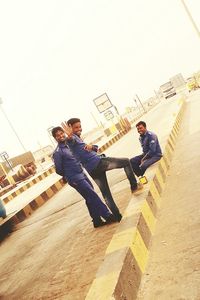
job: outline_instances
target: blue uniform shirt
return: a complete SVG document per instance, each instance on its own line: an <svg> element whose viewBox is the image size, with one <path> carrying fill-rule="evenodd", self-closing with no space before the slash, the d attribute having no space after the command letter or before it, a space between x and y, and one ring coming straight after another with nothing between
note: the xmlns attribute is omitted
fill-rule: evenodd
<svg viewBox="0 0 200 300"><path fill-rule="evenodd" d="M159 142L157 136L153 132L147 131L144 135L140 135L139 139L141 144L141 146L143 150L143 154L144 154L146 158L150 158L154 156L156 156L161 157L162 155L161 146L160 148Z"/></svg>
<svg viewBox="0 0 200 300"><path fill-rule="evenodd" d="M80 164L73 155L68 145L64 142L65 143L59 143L53 154L53 158L55 165L57 175L58 174L62 176L67 180L69 184L73 182L78 182L76 181L82 180L86 178L86 176Z"/></svg>
<svg viewBox="0 0 200 300"><path fill-rule="evenodd" d="M99 163L101 159L99 155L94 151L89 151L84 149L84 148L86 144L82 139L77 136L78 135L73 134L72 138L67 140L67 142L73 154L76 158L79 162L80 161L84 168L89 172L90 172L96 168L96 167Z"/></svg>

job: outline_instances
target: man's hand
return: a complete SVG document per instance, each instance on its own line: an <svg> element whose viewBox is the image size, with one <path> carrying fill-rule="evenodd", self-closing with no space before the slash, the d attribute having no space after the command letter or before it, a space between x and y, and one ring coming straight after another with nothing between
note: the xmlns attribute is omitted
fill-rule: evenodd
<svg viewBox="0 0 200 300"><path fill-rule="evenodd" d="M84 148L86 151L92 151L93 149L93 145L91 144L86 144Z"/></svg>
<svg viewBox="0 0 200 300"><path fill-rule="evenodd" d="M68 125L66 121L64 122L62 122L61 125L69 140L70 139L71 139L73 134L72 127L71 125Z"/></svg>

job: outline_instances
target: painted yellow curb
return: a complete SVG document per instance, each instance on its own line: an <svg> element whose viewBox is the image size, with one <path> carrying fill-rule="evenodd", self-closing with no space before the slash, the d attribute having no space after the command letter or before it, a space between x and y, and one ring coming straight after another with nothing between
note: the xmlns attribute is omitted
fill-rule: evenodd
<svg viewBox="0 0 200 300"><path fill-rule="evenodd" d="M115 299L120 300L125 299L129 300L136 299L138 290L142 275L144 273L148 258L148 249L150 240L154 232L156 223L156 213L160 206L161 202L161 193L164 188L165 181L175 147L176 139L178 135L179 127L185 104L183 101L180 101L180 109L175 119L175 124L172 129L164 150L163 158L159 162L155 172L155 174L150 184L148 193L145 199L141 199L137 205L131 200L125 212L121 223L118 227L117 231L113 236L107 248L103 261L98 270L87 295L85 300L106 300Z"/></svg>

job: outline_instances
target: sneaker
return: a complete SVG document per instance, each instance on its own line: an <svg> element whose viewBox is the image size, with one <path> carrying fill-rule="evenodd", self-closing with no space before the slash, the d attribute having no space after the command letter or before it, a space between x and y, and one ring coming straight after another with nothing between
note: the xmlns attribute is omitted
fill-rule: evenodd
<svg viewBox="0 0 200 300"><path fill-rule="evenodd" d="M109 224L114 223L118 221L114 215L112 214L111 214L106 218L106 222L104 223Z"/></svg>
<svg viewBox="0 0 200 300"><path fill-rule="evenodd" d="M133 193L142 189L143 189L143 183L142 185L139 181L139 184L138 182L136 187L131 189L132 194Z"/></svg>
<svg viewBox="0 0 200 300"><path fill-rule="evenodd" d="M106 225L106 222L105 222L100 219L96 220L92 220L94 228L96 228Z"/></svg>

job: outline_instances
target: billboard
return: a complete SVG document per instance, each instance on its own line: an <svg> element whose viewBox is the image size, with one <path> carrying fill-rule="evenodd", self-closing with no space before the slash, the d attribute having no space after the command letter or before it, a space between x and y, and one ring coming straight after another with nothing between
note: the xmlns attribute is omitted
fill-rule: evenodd
<svg viewBox="0 0 200 300"><path fill-rule="evenodd" d="M93 100L95 105L100 113L101 113L105 111L113 106L107 94L105 93L101 95Z"/></svg>

